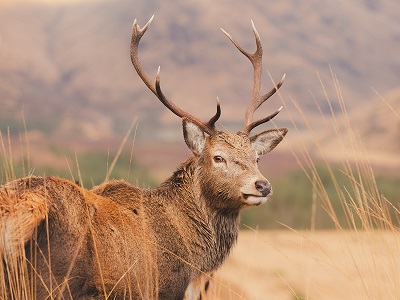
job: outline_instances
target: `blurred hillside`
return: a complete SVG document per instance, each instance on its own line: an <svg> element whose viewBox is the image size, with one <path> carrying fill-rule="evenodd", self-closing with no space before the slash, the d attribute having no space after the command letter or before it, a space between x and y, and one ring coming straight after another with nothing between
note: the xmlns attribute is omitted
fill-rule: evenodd
<svg viewBox="0 0 400 300"><path fill-rule="evenodd" d="M29 126L56 140L64 141L77 140L100 141L124 133L135 116L140 118L139 138L180 137L180 122L158 102L139 79L133 70L129 57L130 34L132 22L136 17L141 27L154 13L156 18L142 42L141 59L148 73L153 76L161 64L162 87L168 96L185 109L207 119L214 111L216 95L221 99L223 112L221 124L233 130L240 129L244 110L252 89L252 70L249 62L231 44L218 28L223 27L246 48L255 49L249 19L255 22L264 44L265 68L277 82L285 72L287 77L282 93L284 98L295 98L312 115L317 112L313 98L319 99L324 97L316 71L320 74L328 92L334 92L329 65L338 77L349 110L369 104L374 96L371 86L383 94L399 86L400 59L398 55L400 36L400 3L393 1L266 1L262 0L242 1L130 1L126 0L110 1L21 1L1 0L0 5L0 97L1 105L0 118L1 130L8 125L15 129L15 119L20 120L22 108ZM261 111L265 114L279 106L279 96ZM272 86L271 79L264 75L264 91ZM288 117L283 112L278 124L288 124ZM322 106L323 112L328 112L327 104Z"/></svg>
<svg viewBox="0 0 400 300"><path fill-rule="evenodd" d="M372 87L387 99L398 114L400 99L398 91L400 70L399 42L400 38L400 3L393 1L267 1L263 0L241 1L220 0L216 1L92 0L57 1L43 0L0 0L0 128L3 134L10 130L12 141L17 149L21 139L18 133L25 132L21 115L25 116L30 144L30 159L34 165L50 165L55 169L66 168L65 157L73 157L75 152L108 151L110 160L132 121L137 117L138 121L134 157L145 167L156 168L152 175L157 181L163 179L189 154L182 139L180 121L150 93L134 71L129 58L129 47L132 22L136 18L142 27L154 13L155 19L141 42L140 54L142 63L150 76L155 76L157 68L161 64L161 79L163 90L178 106L207 120L215 111L215 97L219 96L222 106L222 116L218 127L233 131L240 129L252 86L252 69L250 64L220 31L221 26L246 48L255 49L250 20L254 21L264 44L264 74L263 91L269 90L273 84L268 72L276 83L286 73L286 81L281 90L281 97L275 96L260 109L259 115L269 114L283 103L289 110L284 110L275 121L277 127L291 127L291 132L282 145L261 164L273 174L293 168L296 163L290 154L280 154L279 149L296 148L297 139L304 136L292 129L292 117L301 130L305 127L291 100L300 103L308 122L323 129L318 134L333 159L338 153L329 140L332 136L329 126L322 126L318 104L323 114L331 115L325 93L334 98L337 93L331 71L337 76L347 109L364 143L378 158L399 157L398 119L383 101L379 101ZM336 112L340 110L340 104L333 98L332 105ZM18 161L19 151L14 151L13 158Z"/></svg>

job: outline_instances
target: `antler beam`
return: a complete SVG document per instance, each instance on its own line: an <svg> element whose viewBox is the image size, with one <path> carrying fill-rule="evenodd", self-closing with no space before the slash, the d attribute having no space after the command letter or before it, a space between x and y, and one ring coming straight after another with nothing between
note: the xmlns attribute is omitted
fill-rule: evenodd
<svg viewBox="0 0 400 300"><path fill-rule="evenodd" d="M220 116L221 112L220 104L217 98L217 111L215 115L206 123L191 115L187 113L178 107L173 103L166 98L161 89L160 84L160 66L157 72L155 85L150 79L141 65L139 60L138 51L139 43L142 37L146 31L149 27L154 17L153 15L148 22L141 28L138 26L136 18L133 24L132 32L132 36L130 50L131 60L134 67L137 73L146 85L157 97L168 109L181 118L185 118L189 120L199 126L202 130L210 135L216 134L215 124Z"/></svg>
<svg viewBox="0 0 400 300"><path fill-rule="evenodd" d="M262 69L262 58L263 52L260 37L254 25L253 21L251 21L256 43L256 51L253 53L248 52L243 48L233 39L231 35L221 28L223 32L231 41L241 53L245 55L251 62L253 66L254 70L254 76L253 91L251 100L245 114L244 130L242 131L248 135L252 129L259 125L269 121L278 114L282 110L282 106L275 112L267 117L253 122L253 115L256 109L263 103L268 99L280 88L284 81L285 75L283 77L281 81L270 91L264 95L260 96L261 81Z"/></svg>

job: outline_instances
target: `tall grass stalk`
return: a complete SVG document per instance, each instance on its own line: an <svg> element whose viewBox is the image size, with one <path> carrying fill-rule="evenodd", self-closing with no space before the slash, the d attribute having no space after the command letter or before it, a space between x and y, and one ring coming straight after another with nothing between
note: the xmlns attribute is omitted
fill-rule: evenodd
<svg viewBox="0 0 400 300"><path fill-rule="evenodd" d="M291 102L296 107L296 113L301 116L310 136L311 144L296 145L296 149L300 150L290 149L293 155L312 185L310 201L313 201L312 210L311 230L315 229L315 205L321 205L332 221L337 231L343 233L343 240L340 242L345 244L343 257L347 258L349 264L346 268L350 267L356 274L357 280L352 273L354 283L354 293L348 299L396 299L400 293L400 281L398 257L400 250L400 232L398 226L400 217L399 204L399 199L388 199L380 193L371 163L368 159L368 153L347 111L343 95L336 75L331 71L336 93L336 100L339 104L340 112L336 112L333 108L333 102L328 95L321 78L320 80L331 115L329 119L324 116L317 100L316 104L321 114L325 128L333 132L333 141L337 150L343 154L341 160L333 162L328 155L326 147L321 140L320 127L313 126L302 109L300 104L291 98ZM335 207L325 187L325 183L316 167L321 161L330 174L330 179L335 188L336 194L340 201L340 207ZM345 184L340 186L336 171L337 167L347 180ZM357 247L349 243L347 239L349 233L359 242ZM336 266L343 276L349 276L348 271L340 265ZM340 221L338 213L345 213L345 221ZM394 114L394 118L400 119L399 114L390 107ZM296 123L292 117L293 126L297 129Z"/></svg>

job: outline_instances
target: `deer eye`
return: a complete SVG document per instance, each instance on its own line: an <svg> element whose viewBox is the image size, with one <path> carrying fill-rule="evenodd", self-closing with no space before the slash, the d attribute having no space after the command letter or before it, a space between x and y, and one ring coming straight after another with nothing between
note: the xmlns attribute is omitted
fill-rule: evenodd
<svg viewBox="0 0 400 300"><path fill-rule="evenodd" d="M214 156L214 158L213 158L216 163L220 163L225 162L225 160L222 156L216 155L218 156Z"/></svg>

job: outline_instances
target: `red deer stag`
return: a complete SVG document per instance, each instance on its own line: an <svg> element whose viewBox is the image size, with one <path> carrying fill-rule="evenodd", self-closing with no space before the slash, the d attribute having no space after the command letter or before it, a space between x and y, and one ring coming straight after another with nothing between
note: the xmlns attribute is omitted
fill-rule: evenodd
<svg viewBox="0 0 400 300"><path fill-rule="evenodd" d="M254 54L247 52L228 34L224 32L233 43L252 63L254 70L254 82L252 99L245 114L244 130L234 134L217 130L215 124L221 113L219 102L215 114L208 122L204 122L180 109L166 98L161 89L159 71L154 84L147 76L138 59L139 42L151 23L151 20L142 28L134 20L130 52L133 65L141 79L165 106L182 119L184 140L193 154L168 179L155 189L141 189L122 180L108 181L88 191L70 181L56 177L27 177L7 183L0 188L0 201L1 233L0 250L3 256L1 293L10 299L23 298L48 299L183 299L188 286L204 274L210 274L224 262L237 239L239 224L239 211L245 207L263 204L272 193L271 185L260 172L257 165L258 157L271 151L285 136L287 129L271 129L250 137L251 130L257 126L268 121L279 113L280 109L266 118L254 121L253 114L258 107L275 93L283 81L265 95L260 94L262 62L262 48L259 36L253 24L257 48ZM25 291L17 291L18 284L26 287ZM24 275L17 278L16 271ZM194 296L193 289L188 294Z"/></svg>

